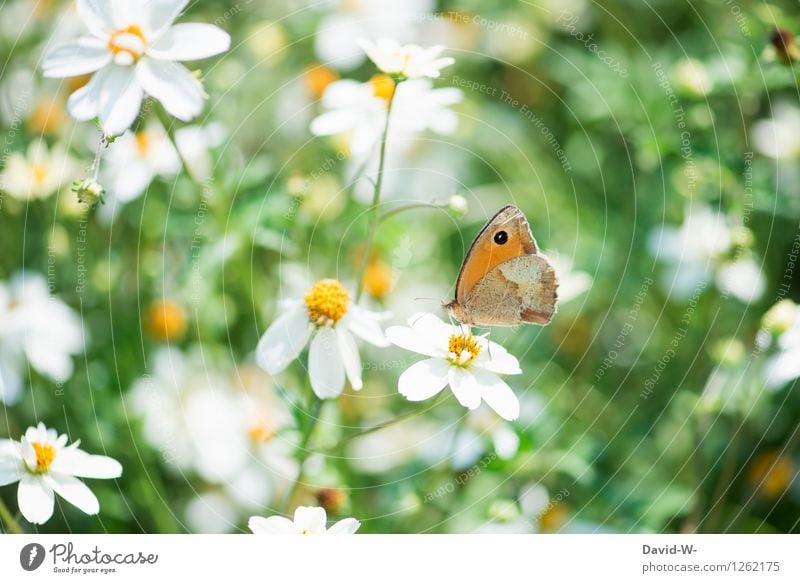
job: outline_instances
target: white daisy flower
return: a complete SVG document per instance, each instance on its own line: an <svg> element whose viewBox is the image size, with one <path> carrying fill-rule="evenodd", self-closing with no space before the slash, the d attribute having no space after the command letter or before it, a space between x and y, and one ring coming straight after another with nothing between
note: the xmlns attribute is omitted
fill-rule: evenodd
<svg viewBox="0 0 800 583"><path fill-rule="evenodd" d="M99 502L92 492L79 478L112 479L121 476L122 468L118 461L106 456L91 455L78 448L79 441L67 446L67 435L63 434L59 436L55 430L46 428L42 422L36 427L29 427L19 442L14 440L0 440L0 486L19 482L18 495L19 510L28 521L34 524L43 524L53 515L55 493L87 514L93 515L99 513Z"/></svg>
<svg viewBox="0 0 800 583"><path fill-rule="evenodd" d="M322 98L322 106L325 111L312 121L310 128L313 135L324 136L349 134L349 149L355 158L361 158L375 150L384 129L388 101L394 92L389 132L399 141L427 130L446 135L453 133L458 127L458 116L449 108L462 100L464 94L457 88L433 89L431 81L423 79L396 84L385 75L377 75L365 84L350 80L336 81L327 87Z"/></svg>
<svg viewBox="0 0 800 583"><path fill-rule="evenodd" d="M769 358L765 366L764 375L768 389L777 390L800 376L800 311L793 301L784 299L774 305L763 318L763 328L769 332L777 334L776 353Z"/></svg>
<svg viewBox="0 0 800 583"><path fill-rule="evenodd" d="M250 518L248 525L254 534L354 534L360 526L360 522L354 518L346 518L335 523L330 528L326 528L327 518L326 511L320 507L309 507L299 506L295 511L293 520L280 516L263 517L255 516Z"/></svg>
<svg viewBox="0 0 800 583"><path fill-rule="evenodd" d="M519 416L520 402L511 389L498 375L521 374L518 360L498 344L479 336L474 336L469 327L448 325L432 314L425 313L413 316L409 321L410 327L397 326L388 328L386 335L392 343L403 348L430 357L411 366L400 377L398 384L399 392L411 401L423 401L436 395L449 385L459 403L471 410L477 409L483 399L500 417L512 421Z"/></svg>
<svg viewBox="0 0 800 583"><path fill-rule="evenodd" d="M43 140L36 140L30 144L26 153L15 152L10 154L6 162L4 170L0 174L0 191L8 193L11 197L21 200L45 199L73 180L77 172L77 164L68 154L65 148L58 146L49 149Z"/></svg>
<svg viewBox="0 0 800 583"><path fill-rule="evenodd" d="M751 130L751 135L755 149L764 155L779 160L791 160L800 155L800 109L790 103L779 103L775 106L772 118L761 120L755 123Z"/></svg>
<svg viewBox="0 0 800 583"><path fill-rule="evenodd" d="M303 299L284 302L283 313L267 330L260 340L256 350L256 359L259 366L273 375L281 373L296 359L310 340L308 368L312 388L319 399L336 398L343 391L346 377L355 391L363 387L361 360L353 334L376 346L384 347L389 345L379 324L388 314L369 311L353 303L348 292L337 279L324 279L315 283L306 293Z"/></svg>
<svg viewBox="0 0 800 583"><path fill-rule="evenodd" d="M20 273L13 278L9 287L0 282L0 321L4 322L0 330L0 401L11 405L18 400L21 394L27 369L25 361L37 371L56 381L63 382L73 374L72 355L80 354L84 348L84 330L80 316L60 300L50 295L46 280L40 274Z"/></svg>
<svg viewBox="0 0 800 583"><path fill-rule="evenodd" d="M123 0L77 0L77 11L91 34L73 42L56 47L45 56L43 67L45 77L64 78L94 73L88 84L71 95L68 102L68 110L79 122L99 118L104 131L107 135L119 135L129 128L138 114L145 94L157 99L171 115L187 122L200 113L206 96L200 82L180 61L193 61L217 55L230 49L230 36L212 24L188 23L173 25L174 21L187 5L189 0L152 0L141 4Z"/></svg>
<svg viewBox="0 0 800 583"><path fill-rule="evenodd" d="M439 57L446 47L436 46L427 48L412 44L401 45L395 40L384 38L374 42L361 38L357 42L377 68L388 75L405 79L432 78L439 78L442 69L454 63L454 59L450 57Z"/></svg>

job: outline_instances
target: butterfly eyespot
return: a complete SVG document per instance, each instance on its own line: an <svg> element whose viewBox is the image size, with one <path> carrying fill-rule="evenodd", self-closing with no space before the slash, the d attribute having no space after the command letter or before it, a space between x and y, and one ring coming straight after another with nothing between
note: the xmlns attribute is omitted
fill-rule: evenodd
<svg viewBox="0 0 800 583"><path fill-rule="evenodd" d="M494 242L499 245L503 245L507 243L508 241L508 233L505 231L498 231L494 236Z"/></svg>

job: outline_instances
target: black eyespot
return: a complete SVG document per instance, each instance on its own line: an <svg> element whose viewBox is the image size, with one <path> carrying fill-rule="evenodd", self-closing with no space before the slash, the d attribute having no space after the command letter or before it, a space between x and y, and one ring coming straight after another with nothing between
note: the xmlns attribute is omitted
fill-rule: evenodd
<svg viewBox="0 0 800 583"><path fill-rule="evenodd" d="M503 245L508 242L508 235L506 231L498 231L494 236L494 242L499 245Z"/></svg>

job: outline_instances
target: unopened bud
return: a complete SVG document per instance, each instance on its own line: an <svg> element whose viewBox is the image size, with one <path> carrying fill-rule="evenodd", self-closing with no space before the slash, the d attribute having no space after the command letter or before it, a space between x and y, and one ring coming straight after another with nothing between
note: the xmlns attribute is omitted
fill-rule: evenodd
<svg viewBox="0 0 800 583"><path fill-rule="evenodd" d="M72 190L76 193L79 202L85 204L92 205L98 202L103 202L104 189L99 183L92 179L86 179L79 182L73 182Z"/></svg>

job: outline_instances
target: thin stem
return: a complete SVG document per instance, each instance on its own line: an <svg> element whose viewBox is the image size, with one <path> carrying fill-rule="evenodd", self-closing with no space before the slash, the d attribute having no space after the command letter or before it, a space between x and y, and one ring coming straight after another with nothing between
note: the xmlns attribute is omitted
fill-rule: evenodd
<svg viewBox="0 0 800 583"><path fill-rule="evenodd" d="M373 192L370 226L363 259L359 274L355 302L359 302L363 293L363 284L376 234L379 222L378 207L380 200L385 164L388 133L392 108L397 90L401 81L397 81L395 85L394 90L388 100L386 117L381 142L378 171Z"/></svg>
<svg viewBox="0 0 800 583"><path fill-rule="evenodd" d="M297 449L299 466L298 470L298 474L287 494L285 498L284 507L287 514L291 512L291 504L303 479L304 464L311 453L308 446L319 419L322 406L323 400L312 396L313 400L308 422L304 431Z"/></svg>
<svg viewBox="0 0 800 583"><path fill-rule="evenodd" d="M155 107L156 113L170 140L185 170L188 177L196 184L202 188L205 186L202 181L197 178L193 172L190 165L178 145L174 124L174 122L160 104Z"/></svg>
<svg viewBox="0 0 800 583"><path fill-rule="evenodd" d="M392 217L407 211L413 210L421 208L442 209L447 208L447 204L423 203L414 203L395 208L381 215L378 222L382 223Z"/></svg>
<svg viewBox="0 0 800 583"><path fill-rule="evenodd" d="M343 438L339 441L334 449L340 448L353 440L393 426L399 423L419 416L431 409L441 398L445 392L443 389L431 402L429 407L412 411L398 416L384 422L347 436Z"/></svg>
<svg viewBox="0 0 800 583"><path fill-rule="evenodd" d="M15 534L24 534L23 530L17 521L7 507L1 497L0 500L0 518L8 531Z"/></svg>

